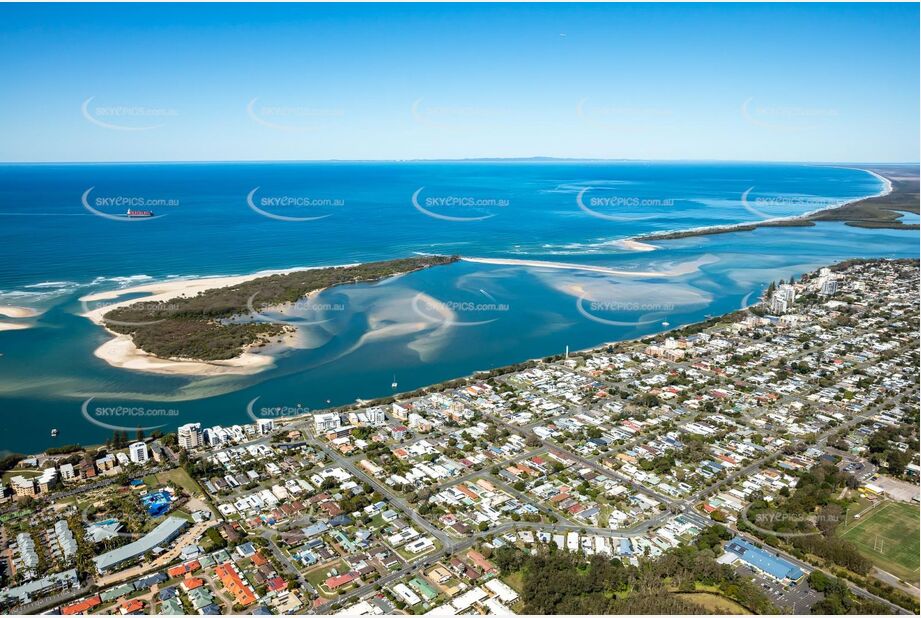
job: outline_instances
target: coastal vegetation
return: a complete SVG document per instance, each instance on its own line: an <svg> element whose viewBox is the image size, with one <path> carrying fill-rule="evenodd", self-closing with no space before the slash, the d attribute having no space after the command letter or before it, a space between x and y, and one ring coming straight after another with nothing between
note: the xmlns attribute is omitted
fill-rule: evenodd
<svg viewBox="0 0 921 618"><path fill-rule="evenodd" d="M380 280L393 275L458 261L456 256L420 256L351 266L311 269L261 277L230 286L206 290L194 296L173 298L167 301L134 303L107 311L103 317L104 327L113 332L130 336L138 349L161 358L211 361L235 358L249 348L281 335L291 328L282 323L248 321L253 312L296 302L309 294L336 285Z"/></svg>
<svg viewBox="0 0 921 618"><path fill-rule="evenodd" d="M638 566L596 554L592 556L557 549L554 544L543 545L532 555L508 545L493 551L491 557L505 578L520 581L524 614L703 614L728 611L731 606L744 613L773 614L780 612L756 585L734 572L731 567L718 563L715 559L722 551L722 544L733 535L722 526L712 526L701 534L692 545L681 545L656 558L641 558Z"/></svg>
<svg viewBox="0 0 921 618"><path fill-rule="evenodd" d="M878 615L891 613L891 608L879 602L858 597L852 593L844 580L829 576L819 570L815 570L809 576L808 582L812 588L823 594L823 599L814 605L811 610L813 614L841 615L848 614L873 614Z"/></svg>
<svg viewBox="0 0 921 618"><path fill-rule="evenodd" d="M758 522L758 527L776 532L777 536L760 533L769 544L777 546L783 541L784 547L800 559L810 554L865 576L873 565L860 554L854 545L836 536L835 529L843 520L850 500L840 497L843 489L856 488L859 484L853 476L839 470L833 463L820 463L804 473L799 479L796 490L788 497L779 503L770 503L756 495L743 521ZM753 532L759 531L751 526Z"/></svg>
<svg viewBox="0 0 921 618"><path fill-rule="evenodd" d="M842 221L851 226L869 228L906 229L918 229L918 224L906 224L900 221L901 212L919 214L919 180L917 176L912 178L897 176L886 167L872 170L887 176L892 185L892 191L888 194L869 198L849 203L838 208L821 211L810 216L809 221Z"/></svg>
<svg viewBox="0 0 921 618"><path fill-rule="evenodd" d="M830 208L804 216L735 225L716 226L675 232L652 233L637 238L645 242L738 232L751 231L759 228L776 227L813 227L816 221L841 222L854 227L896 229L906 230L919 228L918 223L908 224L901 222L902 213L919 214L919 180L917 176L911 177L900 176L906 172L898 168L875 167L866 169L887 177L893 187L890 193L851 202L835 208Z"/></svg>
<svg viewBox="0 0 921 618"><path fill-rule="evenodd" d="M901 591L873 577L873 562L867 558L853 542L844 538L841 530L853 501L851 490L857 489L859 483L853 476L840 470L833 463L823 462L802 474L793 493L781 500L770 503L756 496L746 514L738 523L739 529L759 537L767 544L787 552L800 559L827 569L836 576L850 580L869 591L909 610L917 611L917 601ZM851 602L841 598L840 607L848 607ZM917 523L915 523L914 538L917 538ZM859 611L854 613L876 613L871 611Z"/></svg>

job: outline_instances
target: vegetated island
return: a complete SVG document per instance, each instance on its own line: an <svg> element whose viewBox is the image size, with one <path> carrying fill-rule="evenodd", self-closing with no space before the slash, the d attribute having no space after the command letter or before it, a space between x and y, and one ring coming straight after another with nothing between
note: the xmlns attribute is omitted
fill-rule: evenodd
<svg viewBox="0 0 921 618"><path fill-rule="evenodd" d="M919 230L919 223L907 224L900 221L901 212L919 214L919 178L917 169L904 166L875 166L861 168L882 178L888 182L891 189L879 195L846 203L840 206L821 210L805 215L746 224L735 224L671 232L655 233L638 236L632 240L644 242L746 231L770 227L814 227L816 221L837 221L853 227L907 230Z"/></svg>
<svg viewBox="0 0 921 618"><path fill-rule="evenodd" d="M395 275L456 262L459 256L423 256L355 265L299 270L240 280L231 277L235 284L201 290L194 296L176 296L154 300L143 298L123 303L103 313L98 322L111 332L128 336L137 349L161 359L204 361L223 361L240 357L252 347L261 345L291 330L292 326L279 323L246 320L256 311L291 303L329 287L344 284L377 281Z"/></svg>

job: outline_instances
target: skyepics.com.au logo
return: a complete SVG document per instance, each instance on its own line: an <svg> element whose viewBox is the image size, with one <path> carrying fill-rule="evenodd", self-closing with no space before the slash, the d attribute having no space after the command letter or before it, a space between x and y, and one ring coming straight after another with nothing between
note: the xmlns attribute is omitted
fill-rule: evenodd
<svg viewBox="0 0 921 618"><path fill-rule="evenodd" d="M757 292L751 291L744 296L740 302L739 309L748 313L751 314L750 309L751 307L756 306L760 302L760 298L755 300L755 302L751 302L751 298Z"/></svg>
<svg viewBox="0 0 921 618"><path fill-rule="evenodd" d="M95 216L114 221L125 222L139 222L155 220L163 217L167 214L161 211L165 208L173 208L179 206L179 200L174 198L152 198L141 195L131 195L123 194L91 197L91 193L95 190L95 185L86 190L81 197L81 203L84 209Z"/></svg>
<svg viewBox="0 0 921 618"><path fill-rule="evenodd" d="M134 404L91 405L96 398L94 395L81 403L81 414L84 419L95 426L114 431L149 431L159 429L171 423L175 423L175 419L181 414L178 408L163 406L150 406Z"/></svg>
<svg viewBox="0 0 921 618"><path fill-rule="evenodd" d="M763 128L782 131L799 131L817 128L838 117L839 113L836 109L824 107L811 107L757 103L754 97L750 97L743 102L740 107L740 113L743 119L750 124Z"/></svg>
<svg viewBox="0 0 921 618"><path fill-rule="evenodd" d="M95 97L90 97L81 104L81 113L86 120L95 125L106 129L120 131L145 131L159 128L165 125L166 121L179 115L178 111L172 108L156 107L141 105L102 105L94 104Z"/></svg>
<svg viewBox="0 0 921 618"><path fill-rule="evenodd" d="M311 409L298 403L294 405L264 406L256 407L256 403L262 396L258 396L249 401L246 407L246 413L254 422L292 418L301 416L312 413Z"/></svg>
<svg viewBox="0 0 921 618"><path fill-rule="evenodd" d="M108 310L118 309L122 301L88 301L81 298L80 302L84 314L103 311L103 319L106 324L122 326L148 326L163 322L183 310L183 306L177 303L153 301L145 301L133 302L126 309L129 315L137 314L144 315L159 315L164 317L151 320L129 320L112 317L105 317Z"/></svg>
<svg viewBox="0 0 921 618"><path fill-rule="evenodd" d="M805 537L826 534L821 528L832 528L844 522L846 514L826 513L822 512L805 514L790 513L770 510L758 512L752 515L748 506L743 512L740 520L764 534L785 538ZM801 531L788 529L797 527L805 527L811 529ZM787 528L787 530L777 530L776 527Z"/></svg>
<svg viewBox="0 0 921 618"><path fill-rule="evenodd" d="M246 203L251 210L265 217L281 221L292 222L305 222L321 220L330 217L339 209L345 206L345 200L341 198L321 197L315 197L285 194L281 195L264 195L257 197L257 193L262 187L255 187L246 195Z"/></svg>
<svg viewBox="0 0 921 618"><path fill-rule="evenodd" d="M755 192L756 186L751 186L742 193L740 200L742 207L748 212L764 222L780 218L799 217L820 210L826 209L837 205L837 201L827 198L814 196L766 195L759 195Z"/></svg>
<svg viewBox="0 0 921 618"><path fill-rule="evenodd" d="M579 209L590 216L608 221L625 222L654 219L664 216L667 210L675 206L675 200L626 195L613 193L613 189L602 187L589 187L581 188L576 196L576 202ZM595 193L589 195L590 190Z"/></svg>
<svg viewBox="0 0 921 618"><path fill-rule="evenodd" d="M673 116L672 110L655 106L637 105L615 105L599 103L586 96L578 102L575 109L577 117L589 126L606 130L627 133L635 133L646 132L668 126Z"/></svg>
<svg viewBox="0 0 921 618"><path fill-rule="evenodd" d="M481 289L470 299L463 299L441 300L422 293L416 294L411 301L412 311L426 322L443 326L452 326L465 327L482 326L495 322L508 312L510 308L508 304L500 302L485 290Z"/></svg>
<svg viewBox="0 0 921 618"><path fill-rule="evenodd" d="M584 294L578 297L576 301L576 308L581 316L594 322L608 326L625 327L633 327L653 324L670 325L667 321L668 316L675 311L675 305L671 303L631 302L626 302L620 299L608 299L604 298L587 299Z"/></svg>
<svg viewBox="0 0 921 618"><path fill-rule="evenodd" d="M246 112L250 119L260 125L277 131L294 132L300 132L316 130L322 125L344 116L346 112L340 108L326 108L308 105L280 105L260 104L258 96L250 100L246 107Z"/></svg>
<svg viewBox="0 0 921 618"><path fill-rule="evenodd" d="M511 202L506 198L491 196L478 196L449 193L438 195L422 195L425 188L424 186L416 190L411 197L411 203L416 210L429 217L440 220L455 222L473 222L489 219L497 215L500 209L508 207Z"/></svg>
<svg viewBox="0 0 921 618"><path fill-rule="evenodd" d="M259 307L257 300L259 292L255 292L247 300L247 307L249 314L247 318L259 322L295 326L314 326L331 321L332 317L325 317L335 313L340 313L346 310L346 306L342 303L323 303L309 297L300 299L294 302L279 305L280 311L271 311L266 307Z"/></svg>

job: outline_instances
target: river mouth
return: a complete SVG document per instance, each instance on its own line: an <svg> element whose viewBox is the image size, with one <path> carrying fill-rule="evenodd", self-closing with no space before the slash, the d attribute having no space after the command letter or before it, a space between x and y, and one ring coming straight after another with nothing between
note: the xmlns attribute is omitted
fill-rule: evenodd
<svg viewBox="0 0 921 618"><path fill-rule="evenodd" d="M530 218L502 219L515 211L515 201L490 220L469 223L437 222L415 211L411 205L368 210L367 222L322 220L328 231L256 218L238 229L231 218L210 221L212 232L227 239L244 230L250 247L256 238L272 238L251 252L216 247L220 263L198 252L194 242L176 243L177 237L195 238L194 213L181 222L177 215L136 227L144 243L122 254L108 252L106 263L74 258L70 266L42 263L43 274L29 274L41 262L27 258L63 245L53 237L19 247L21 268L6 274L0 304L36 307L39 316L3 319L28 321L30 328L0 333L0 407L33 420L2 448L31 451L59 443L104 441L112 434L84 420L79 409L88 397L104 407L133 406L176 409L165 429L191 421L209 425L247 422L246 404L259 396L260 404L313 410L387 395L527 360L655 333L739 309L754 302L769 281L794 276L851 257L915 257L918 231L858 229L838 223L820 223L808 228L777 228L655 242L651 248L622 242L649 223L623 224L599 220L577 210L570 185L599 170L570 165L542 167L466 167L463 174L485 174L520 195L536 196ZM253 351L273 360L264 370L244 375L158 375L111 366L93 354L111 336L84 318L80 298L92 293L175 279L172 273L218 274L361 262L397 256L379 254L370 238L392 228L386 252L460 254L476 259L387 279L323 290L295 307L267 307L262 313L269 322L293 323L296 336ZM703 170L710 178L720 173L740 176L728 184L750 186L752 174L799 174L802 167L716 167ZM712 211L702 203L682 209L675 221L694 216L698 223L730 208L728 197ZM879 188L853 170L851 191L870 194ZM403 211L398 228L378 217ZM122 276L138 270L139 255L152 274ZM679 170L673 182L701 170L692 166ZM395 167L397 176L432 167ZM74 218L92 234L94 220ZM441 166L436 173L457 177L451 166ZM614 164L605 174L633 173ZM534 186L550 186L559 190L535 193ZM725 178L709 187L712 194L725 185ZM657 168L658 175L673 173L673 166ZM316 242L304 244L305 232Z"/></svg>

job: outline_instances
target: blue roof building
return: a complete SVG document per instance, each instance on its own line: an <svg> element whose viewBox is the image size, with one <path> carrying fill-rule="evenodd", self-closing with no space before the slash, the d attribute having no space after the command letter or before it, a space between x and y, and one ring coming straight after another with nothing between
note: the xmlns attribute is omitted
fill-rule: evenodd
<svg viewBox="0 0 921 618"><path fill-rule="evenodd" d="M777 556L756 547L738 536L726 544L725 549L738 556L742 561L756 569L778 580L798 581L804 574L800 569L791 563Z"/></svg>
<svg viewBox="0 0 921 618"><path fill-rule="evenodd" d="M158 491L141 497L141 502L148 510L150 517L158 517L169 511L172 500L170 494L164 491Z"/></svg>
<svg viewBox="0 0 921 618"><path fill-rule="evenodd" d="M158 596L161 601L165 601L173 598L177 596L177 591L176 587L170 587L159 590Z"/></svg>
<svg viewBox="0 0 921 618"><path fill-rule="evenodd" d="M141 590L152 587L153 585L162 583L168 580L166 573L158 572L142 577L134 582L134 586L136 590Z"/></svg>
<svg viewBox="0 0 921 618"><path fill-rule="evenodd" d="M336 527L351 524L352 520L348 515L342 514L334 517L329 521L329 525Z"/></svg>

